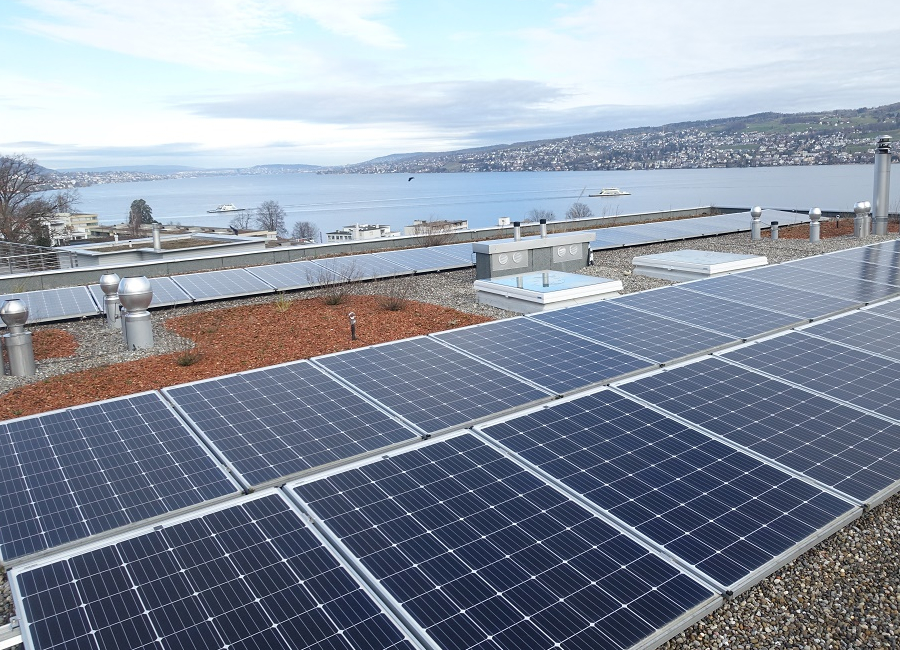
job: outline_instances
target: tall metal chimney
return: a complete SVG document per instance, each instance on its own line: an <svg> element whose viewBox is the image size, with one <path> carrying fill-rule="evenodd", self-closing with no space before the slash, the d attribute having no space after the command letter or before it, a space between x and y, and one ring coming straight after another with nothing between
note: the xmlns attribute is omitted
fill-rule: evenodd
<svg viewBox="0 0 900 650"><path fill-rule="evenodd" d="M160 227L160 223L153 223L152 227L153 247L155 252L161 252L162 248L161 246Z"/></svg>
<svg viewBox="0 0 900 650"><path fill-rule="evenodd" d="M18 299L8 299L0 307L0 318L8 326L8 333L3 335L3 344L6 349L9 361L9 375L14 376L33 376L36 371L31 333L23 330L28 317L28 309L24 302Z"/></svg>
<svg viewBox="0 0 900 650"><path fill-rule="evenodd" d="M540 234L541 238L547 238L547 221L546 217L539 220L540 226Z"/></svg>
<svg viewBox="0 0 900 650"><path fill-rule="evenodd" d="M514 229L514 240L518 242L521 238L521 225L519 221L517 221L513 223Z"/></svg>
<svg viewBox="0 0 900 650"><path fill-rule="evenodd" d="M873 198L874 212L874 235L886 235L888 231L889 197L890 191L891 143L891 136L883 135L878 138L875 150L875 169Z"/></svg>

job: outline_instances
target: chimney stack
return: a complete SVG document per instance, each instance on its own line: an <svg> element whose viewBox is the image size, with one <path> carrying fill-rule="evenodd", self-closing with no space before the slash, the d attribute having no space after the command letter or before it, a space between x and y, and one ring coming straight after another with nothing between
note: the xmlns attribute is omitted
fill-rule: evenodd
<svg viewBox="0 0 900 650"><path fill-rule="evenodd" d="M891 155L891 136L883 135L878 138L875 150L875 170L873 200L874 212L874 235L886 235L888 231L889 197L890 191Z"/></svg>

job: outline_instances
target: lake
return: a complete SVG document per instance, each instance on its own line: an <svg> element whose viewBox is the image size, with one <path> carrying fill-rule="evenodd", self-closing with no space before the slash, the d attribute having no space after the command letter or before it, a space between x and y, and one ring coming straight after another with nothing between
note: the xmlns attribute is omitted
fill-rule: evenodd
<svg viewBox="0 0 900 650"><path fill-rule="evenodd" d="M471 228L496 225L500 216L522 221L532 209L552 210L559 220L572 203L579 200L587 204L596 216L603 216L702 206L789 208L807 209L812 207L850 212L855 201L872 200L874 165L590 172L529 172L495 173L328 175L308 174L220 176L98 185L80 189L79 211L98 214L103 225L125 222L131 202L142 197L152 207L154 217L163 223L226 227L233 215L205 212L227 202L250 210L267 200L275 200L286 210L288 230L298 221L312 221L324 232L356 223L383 223L398 231L416 219L467 219ZM630 196L588 198L603 187L616 187L631 192ZM895 196L900 188L900 165L892 165L892 184ZM892 201L892 211L897 211L898 201Z"/></svg>

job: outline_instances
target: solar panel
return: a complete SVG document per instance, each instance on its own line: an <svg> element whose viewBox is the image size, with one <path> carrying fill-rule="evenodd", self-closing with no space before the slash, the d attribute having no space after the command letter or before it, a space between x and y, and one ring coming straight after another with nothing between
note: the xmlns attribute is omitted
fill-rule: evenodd
<svg viewBox="0 0 900 650"><path fill-rule="evenodd" d="M271 648L393 649L412 648L404 633L350 572L326 549L321 539L279 492L265 491L241 500L147 528L67 556L47 560L10 572L23 639L30 650L57 648L189 648L193 650Z"/></svg>
<svg viewBox="0 0 900 650"><path fill-rule="evenodd" d="M803 268L791 263L787 263L753 270L747 273L747 276L759 281L784 286L795 286L800 289L837 297L854 302L865 303L883 299L898 293L898 287L874 282L850 276L828 274Z"/></svg>
<svg viewBox="0 0 900 650"><path fill-rule="evenodd" d="M405 267L373 254L364 254L329 258L315 259L314 263L350 280L362 280L408 274L413 272Z"/></svg>
<svg viewBox="0 0 900 650"><path fill-rule="evenodd" d="M731 591L748 586L818 541L821 531L845 524L847 516L859 516L860 508L622 396L606 389L578 399L562 402L480 429L486 434L695 567Z"/></svg>
<svg viewBox="0 0 900 650"><path fill-rule="evenodd" d="M149 308L154 308L189 303L191 302L191 298L169 277L164 276L162 277L154 277L148 278L153 294ZM88 287L101 311L105 310L105 296L99 284L93 284Z"/></svg>
<svg viewBox="0 0 900 650"><path fill-rule="evenodd" d="M853 312L840 317L817 323L802 330L805 334L819 337L843 345L858 348L876 354L900 361L900 324L897 320L874 313L870 308Z"/></svg>
<svg viewBox="0 0 900 650"><path fill-rule="evenodd" d="M653 648L697 617L698 611L716 606L718 599L711 591L468 433L429 444L311 482L289 485L360 563L440 647L457 649L628 648L644 639L640 647Z"/></svg>
<svg viewBox="0 0 900 650"><path fill-rule="evenodd" d="M608 300L533 315L529 318L588 337L631 354L647 358L655 363L662 363L734 342L734 338L652 314L630 309Z"/></svg>
<svg viewBox="0 0 900 650"><path fill-rule="evenodd" d="M801 268L810 270L830 276L834 275L856 279L860 279L894 286L896 292L896 287L900 287L900 267L890 265L886 266L870 263L864 260L840 258L834 255L823 255L794 261L792 265Z"/></svg>
<svg viewBox="0 0 900 650"><path fill-rule="evenodd" d="M650 366L649 362L588 340L544 325L532 319L514 318L439 333L431 336L443 342L454 346L485 361L501 367L506 371L560 394Z"/></svg>
<svg viewBox="0 0 900 650"><path fill-rule="evenodd" d="M293 290L313 286L318 286L323 277L325 281L333 281L336 277L333 273L329 273L311 261L294 262L252 267L246 269L246 271L279 291Z"/></svg>
<svg viewBox="0 0 900 650"><path fill-rule="evenodd" d="M881 244L876 244L839 251L828 254L827 257L842 260L852 260L861 261L882 266L900 266L900 251L884 246L894 242L884 242Z"/></svg>
<svg viewBox="0 0 900 650"><path fill-rule="evenodd" d="M855 498L873 505L894 493L900 485L900 426L806 391L711 357L635 380L621 383L618 388L676 415Z"/></svg>
<svg viewBox="0 0 900 650"><path fill-rule="evenodd" d="M469 265L474 265L474 263L472 243L460 243L458 244L453 244L430 247L433 251L459 259Z"/></svg>
<svg viewBox="0 0 900 650"><path fill-rule="evenodd" d="M629 294L616 299L617 303L630 308L642 310L726 335L735 338L748 338L770 331L796 324L801 320L796 317L757 307L749 306L686 290L680 287L667 287L662 290L658 290Z"/></svg>
<svg viewBox="0 0 900 650"><path fill-rule="evenodd" d="M424 432L429 433L465 424L548 397L548 393L424 336L315 358L315 362Z"/></svg>
<svg viewBox="0 0 900 650"><path fill-rule="evenodd" d="M755 281L751 275L740 274L707 279L682 285L680 288L791 315L803 319L813 319L858 306L860 303L817 293L801 290L791 286L785 286Z"/></svg>
<svg viewBox="0 0 900 650"><path fill-rule="evenodd" d="M900 300L892 300L871 306L867 311L886 317L900 320Z"/></svg>
<svg viewBox="0 0 900 650"><path fill-rule="evenodd" d="M157 393L144 393L39 415L0 422L0 511L0 556L6 561L239 491L237 487Z"/></svg>
<svg viewBox="0 0 900 650"><path fill-rule="evenodd" d="M417 272L427 272L472 266L471 260L466 261L456 254L450 255L442 253L434 248L418 248L414 249L381 252L373 254L378 258Z"/></svg>
<svg viewBox="0 0 900 650"><path fill-rule="evenodd" d="M0 295L0 304L7 300L18 299L25 303L28 309L28 323L93 316L99 314L99 309L86 286L77 286ZM0 327L6 327L1 322Z"/></svg>
<svg viewBox="0 0 900 650"><path fill-rule="evenodd" d="M195 301L213 300L274 292L273 287L244 269L237 268L190 274L172 276L173 280Z"/></svg>
<svg viewBox="0 0 900 650"><path fill-rule="evenodd" d="M798 332L788 334L724 353L723 357L776 377L894 419L900 419L900 403L896 399L900 385L900 363L838 344L811 337Z"/></svg>
<svg viewBox="0 0 900 650"><path fill-rule="evenodd" d="M367 402L305 361L302 361L163 389L164 394L173 402L178 410L220 454L248 487L415 438L416 434Z"/></svg>

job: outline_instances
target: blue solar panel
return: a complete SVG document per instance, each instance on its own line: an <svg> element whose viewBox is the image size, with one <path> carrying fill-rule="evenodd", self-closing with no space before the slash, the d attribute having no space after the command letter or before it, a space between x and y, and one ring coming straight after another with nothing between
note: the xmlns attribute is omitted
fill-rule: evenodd
<svg viewBox="0 0 900 650"><path fill-rule="evenodd" d="M708 358L618 385L620 389L655 405L851 496L871 504L878 503L900 486L900 426L751 371L734 366L716 358Z"/></svg>
<svg viewBox="0 0 900 650"><path fill-rule="evenodd" d="M237 487L157 393L145 393L39 415L0 422L0 538L0 557L5 561L239 491Z"/></svg>
<svg viewBox="0 0 900 650"><path fill-rule="evenodd" d="M707 279L683 285L681 288L794 316L800 319L813 319L858 306L858 302L798 289L792 286L785 286L755 281L751 273L733 275Z"/></svg>
<svg viewBox="0 0 900 650"><path fill-rule="evenodd" d="M195 301L213 300L273 292L274 288L270 285L246 270L239 268L172 276L172 279Z"/></svg>
<svg viewBox="0 0 900 650"><path fill-rule="evenodd" d="M447 331L432 336L444 342L557 393L563 393L650 366L648 362L580 337L546 326L532 319L516 318Z"/></svg>
<svg viewBox="0 0 900 650"><path fill-rule="evenodd" d="M418 337L316 358L315 362L334 373L338 377L427 433L465 424L548 397L547 393L483 363L479 362L428 337Z"/></svg>
<svg viewBox="0 0 900 650"><path fill-rule="evenodd" d="M413 249L380 252L373 255L381 259L417 272L425 272L473 266L471 259L467 260L460 257L457 252L450 254L441 253L437 248L417 248Z"/></svg>
<svg viewBox="0 0 900 650"><path fill-rule="evenodd" d="M847 275L826 274L818 271L809 270L791 263L752 270L745 276L762 282L785 286L792 286L800 289L861 303L879 300L897 294L900 288L892 285L883 284Z"/></svg>
<svg viewBox="0 0 900 650"><path fill-rule="evenodd" d="M735 449L606 389L588 396L557 404L483 428L483 432L717 581L721 585L734 591L755 581L815 542L822 529L845 523L846 517L861 514L859 508Z"/></svg>
<svg viewBox="0 0 900 650"><path fill-rule="evenodd" d="M248 487L415 438L416 434L335 381L307 362L303 361L167 388L162 391L240 476Z"/></svg>
<svg viewBox="0 0 900 650"><path fill-rule="evenodd" d="M850 313L840 317L817 323L801 330L806 334L844 345L857 348L876 354L900 361L900 323L895 319L879 315L870 308Z"/></svg>
<svg viewBox="0 0 900 650"><path fill-rule="evenodd" d="M662 363L734 342L735 338L695 327L660 316L626 308L615 301L598 302L562 309L535 315L530 318L588 337L633 355L644 357L656 363Z"/></svg>
<svg viewBox="0 0 900 650"><path fill-rule="evenodd" d="M0 304L9 299L19 299L28 307L28 323L77 318L87 316L94 316L98 314L99 309L87 287L79 286L0 295ZM0 323L0 327L5 327L5 323Z"/></svg>
<svg viewBox="0 0 900 650"><path fill-rule="evenodd" d="M451 244L431 247L431 250L456 258L471 265L474 265L473 249L471 243L460 243L458 244Z"/></svg>
<svg viewBox="0 0 900 650"><path fill-rule="evenodd" d="M311 261L294 262L253 267L249 267L246 271L279 291L298 289L334 281L336 276Z"/></svg>
<svg viewBox="0 0 900 650"><path fill-rule="evenodd" d="M520 650L538 648L627 648L667 627L670 635L694 619L699 609L716 605L714 593L470 434L429 444L311 482L289 485L375 579L440 647ZM644 643L650 648L666 639L664 634Z"/></svg>
<svg viewBox="0 0 900 650"><path fill-rule="evenodd" d="M413 272L405 267L373 254L365 254L330 258L315 259L314 263L350 280L362 280L407 274Z"/></svg>
<svg viewBox="0 0 900 650"><path fill-rule="evenodd" d="M900 402L897 397L900 386L900 363L841 345L814 338L798 332L794 332L777 337L725 353L723 357L782 379L895 419L900 419Z"/></svg>
<svg viewBox="0 0 900 650"><path fill-rule="evenodd" d="M187 650L289 648L364 650L412 648L404 632L328 549L280 493L265 491L227 507L221 506L138 531L66 557L49 559L10 572L23 638L29 650L68 648L177 648Z"/></svg>
<svg viewBox="0 0 900 650"><path fill-rule="evenodd" d="M801 321L798 317L788 315L758 307L744 305L719 298L689 291L679 287L666 287L665 289L625 295L617 299L617 304L644 311L737 338L749 338L770 331L790 326Z"/></svg>
<svg viewBox="0 0 900 650"><path fill-rule="evenodd" d="M153 294L152 299L150 304L150 308L169 306L180 304L190 303L191 299L170 277L153 277L149 279ZM105 296L99 284L95 284L88 287L101 311L105 310Z"/></svg>
<svg viewBox="0 0 900 650"><path fill-rule="evenodd" d="M891 300L878 304L874 305L867 310L872 313L897 320L900 320L900 300Z"/></svg>
<svg viewBox="0 0 900 650"><path fill-rule="evenodd" d="M791 263L794 266L830 276L834 275L856 279L860 279L878 283L900 287L900 267L894 266L884 266L867 262L863 259L847 259L838 257L834 255L823 255L797 260Z"/></svg>

